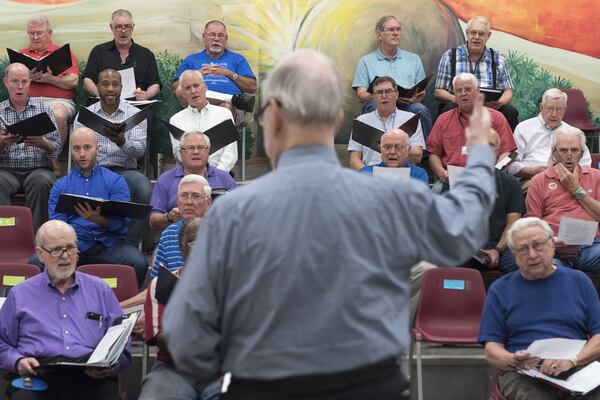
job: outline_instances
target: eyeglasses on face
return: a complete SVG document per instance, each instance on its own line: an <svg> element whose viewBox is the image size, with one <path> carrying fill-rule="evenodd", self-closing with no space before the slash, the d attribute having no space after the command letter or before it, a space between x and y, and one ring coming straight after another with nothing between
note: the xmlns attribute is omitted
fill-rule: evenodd
<svg viewBox="0 0 600 400"><path fill-rule="evenodd" d="M483 31L475 31L469 30L468 32L467 30L467 35L471 37L479 37L484 38L487 36L487 32Z"/></svg>
<svg viewBox="0 0 600 400"><path fill-rule="evenodd" d="M190 200L190 199L194 202L199 202L205 199L208 196L198 193L180 193L177 197L181 200Z"/></svg>
<svg viewBox="0 0 600 400"><path fill-rule="evenodd" d="M390 27L388 28L384 28L384 32L391 33L401 32L402 30L402 28L400 27Z"/></svg>
<svg viewBox="0 0 600 400"><path fill-rule="evenodd" d="M133 29L133 24L118 24L116 25L112 25L112 29L116 30L117 31L129 32L130 31Z"/></svg>
<svg viewBox="0 0 600 400"><path fill-rule="evenodd" d="M216 38L220 38L221 39L226 37L226 34L224 33L216 33L212 32L210 33L204 34L208 37L212 39Z"/></svg>
<svg viewBox="0 0 600 400"><path fill-rule="evenodd" d="M548 238L545 240L537 241L533 241L532 243L521 246L514 249L513 249L516 254L521 255L525 255L529 254L531 248L532 250L536 252L540 252L544 250L551 239L552 238Z"/></svg>
<svg viewBox="0 0 600 400"><path fill-rule="evenodd" d="M394 89L388 89L384 90L375 90L373 93L374 95L382 97L383 96L389 96L396 92L398 92Z"/></svg>
<svg viewBox="0 0 600 400"><path fill-rule="evenodd" d="M43 250L50 254L51 257L55 258L59 258L66 252L68 256L72 256L78 254L79 251L77 247L70 247L59 249L47 249L43 246L40 246Z"/></svg>
<svg viewBox="0 0 600 400"><path fill-rule="evenodd" d="M198 151L200 152L209 150L209 147L205 145L195 145L197 146L191 145L186 145L179 148L183 151L190 152Z"/></svg>
<svg viewBox="0 0 600 400"><path fill-rule="evenodd" d="M383 146L382 144L382 149L386 151L390 151L393 149L398 152L404 151L405 150L409 147L408 145L400 144L384 144Z"/></svg>

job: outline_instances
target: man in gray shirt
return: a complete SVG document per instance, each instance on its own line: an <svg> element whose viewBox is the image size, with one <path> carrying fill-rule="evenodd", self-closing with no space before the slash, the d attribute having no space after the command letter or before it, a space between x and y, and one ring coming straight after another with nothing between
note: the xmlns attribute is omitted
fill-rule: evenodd
<svg viewBox="0 0 600 400"><path fill-rule="evenodd" d="M490 120L479 99L467 133L472 149L467 166L452 192L442 196L432 194L427 186L415 181L405 185L342 168L334 150L334 137L341 124L343 99L340 82L330 59L313 50L300 50L281 59L263 85L263 106L256 116L263 127L266 151L273 165L274 171L219 199L206 215L186 267L186 279L180 282L167 307L163 328L176 367L198 387L207 384L224 372L232 372L232 381L223 399L314 399L410 399L408 385L397 364L397 355L407 351L409 343L409 277L411 265L423 259L445 266L463 261L476 251L487 234L487 220L495 198L493 164L495 158L486 141Z"/></svg>

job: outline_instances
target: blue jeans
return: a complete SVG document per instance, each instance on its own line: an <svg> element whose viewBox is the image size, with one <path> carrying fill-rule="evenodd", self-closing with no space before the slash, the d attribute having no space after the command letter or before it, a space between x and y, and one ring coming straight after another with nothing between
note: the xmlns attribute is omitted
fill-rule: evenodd
<svg viewBox="0 0 600 400"><path fill-rule="evenodd" d="M195 387L188 382L173 366L157 360L154 364L152 369L144 378L142 382L142 387L139 400L192 400L196 399L205 400L219 400L221 385L219 381L214 382L208 385L202 390Z"/></svg>
<svg viewBox="0 0 600 400"><path fill-rule="evenodd" d="M152 185L146 176L137 170L128 169L124 169L116 167L110 167L110 169L122 176L125 180L129 189L131 196L131 201L136 203L149 204L152 191ZM132 219L128 227L128 234L127 239L132 245L137 246L142 239L144 233L148 228L148 216L143 219Z"/></svg>
<svg viewBox="0 0 600 400"><path fill-rule="evenodd" d="M588 246L580 246L580 254L578 258L571 260L565 261L554 259L554 262L564 267L569 267L592 273L600 276L600 238L595 238L593 244Z"/></svg>
<svg viewBox="0 0 600 400"><path fill-rule="evenodd" d="M397 108L401 110L413 113L420 113L420 120L423 132L423 136L426 141L432 127L432 117L429 108L421 103L411 103L413 104L397 106ZM370 100L363 104L362 113L363 114L376 110L375 104L373 100Z"/></svg>

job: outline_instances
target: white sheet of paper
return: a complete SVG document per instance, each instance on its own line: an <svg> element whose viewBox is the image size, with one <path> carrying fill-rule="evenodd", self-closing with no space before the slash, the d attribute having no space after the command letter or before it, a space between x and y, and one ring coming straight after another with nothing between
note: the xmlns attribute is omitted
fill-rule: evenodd
<svg viewBox="0 0 600 400"><path fill-rule="evenodd" d="M394 168L375 166L373 168L373 174L385 177L395 179L399 177L403 177L408 178L410 177L410 168L406 167Z"/></svg>
<svg viewBox="0 0 600 400"><path fill-rule="evenodd" d="M127 328L126 324L122 323L122 324L110 327L93 352L86 363L90 364L104 362L105 362L109 355L111 349L113 345L125 331Z"/></svg>
<svg viewBox="0 0 600 400"><path fill-rule="evenodd" d="M464 170L464 167L455 166L451 165L448 165L447 168L450 190L452 190L456 181L460 175Z"/></svg>
<svg viewBox="0 0 600 400"><path fill-rule="evenodd" d="M505 157L496 164L495 167L496 169L501 170L508 164L513 160L511 158L507 156L508 157Z"/></svg>
<svg viewBox="0 0 600 400"><path fill-rule="evenodd" d="M6 299L5 297L0 297L0 308L1 310L2 306Z"/></svg>
<svg viewBox="0 0 600 400"><path fill-rule="evenodd" d="M127 98L131 97L135 95L136 88L136 84L134 68L133 67L117 71L121 74L122 87L121 98Z"/></svg>
<svg viewBox="0 0 600 400"><path fill-rule="evenodd" d="M230 101L231 95L224 94L219 92L208 90L207 90L206 94L206 98L215 100L226 101Z"/></svg>
<svg viewBox="0 0 600 400"><path fill-rule="evenodd" d="M131 105L135 106L142 105L151 104L161 101L156 99L154 100L125 100Z"/></svg>
<svg viewBox="0 0 600 400"><path fill-rule="evenodd" d="M572 392L579 392L583 394L586 394L598 386L600 382L600 363L594 361L581 370L572 375L565 380L554 378L544 374L535 369L525 370L527 371L520 370L523 374L541 379L545 381L553 383Z"/></svg>
<svg viewBox="0 0 600 400"><path fill-rule="evenodd" d="M535 340L527 349L528 352L534 356L537 356L543 359L572 359L579 353L586 343L586 341L582 340L558 338L552 338L546 339Z"/></svg>
<svg viewBox="0 0 600 400"><path fill-rule="evenodd" d="M558 235L558 239L568 245L592 245L598 228L598 221L590 221L566 217L561 217Z"/></svg>

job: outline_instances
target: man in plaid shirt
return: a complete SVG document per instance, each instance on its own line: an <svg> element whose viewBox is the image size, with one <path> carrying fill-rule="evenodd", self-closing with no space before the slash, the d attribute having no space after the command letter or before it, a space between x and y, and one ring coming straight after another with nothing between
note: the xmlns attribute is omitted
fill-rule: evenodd
<svg viewBox="0 0 600 400"><path fill-rule="evenodd" d="M3 123L0 121L0 205L10 205L10 196L16 193L25 192L26 198L26 204L32 211L34 231L48 219L48 199L50 190L56 179L51 169L51 159L57 158L61 150L60 136L56 130L41 136L28 136L14 135L7 132ZM8 65L3 81L8 91L9 99L0 103L0 114L7 123L11 125L44 112L48 113L56 127L56 122L50 107L42 102L29 98L29 89L31 81L29 69L25 65L18 63Z"/></svg>

